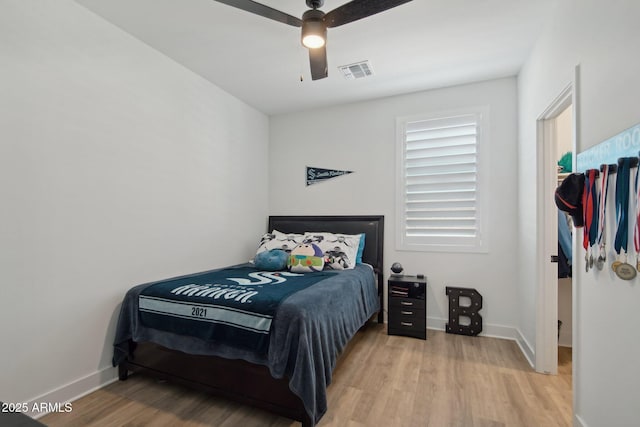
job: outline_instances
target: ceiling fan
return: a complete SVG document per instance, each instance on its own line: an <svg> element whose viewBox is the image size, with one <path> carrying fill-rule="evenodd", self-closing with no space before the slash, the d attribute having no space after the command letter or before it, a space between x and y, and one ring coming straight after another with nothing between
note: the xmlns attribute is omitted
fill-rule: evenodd
<svg viewBox="0 0 640 427"><path fill-rule="evenodd" d="M301 19L251 0L215 0L221 3L296 27L302 27L301 41L303 45L309 49L310 64L312 80L322 79L328 76L328 71L326 49L326 38L327 28L337 27L384 11L408 2L412 0L353 0L326 13L318 9L324 5L324 0L306 0L307 6L311 8L304 13Z"/></svg>

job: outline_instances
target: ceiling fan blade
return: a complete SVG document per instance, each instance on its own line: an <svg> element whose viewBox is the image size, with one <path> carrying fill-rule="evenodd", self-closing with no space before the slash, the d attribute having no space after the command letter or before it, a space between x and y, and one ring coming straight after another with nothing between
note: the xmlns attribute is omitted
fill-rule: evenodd
<svg viewBox="0 0 640 427"><path fill-rule="evenodd" d="M280 11L251 0L214 0L216 1L263 17L264 17L287 24L292 26L301 27L302 25L302 20L298 18Z"/></svg>
<svg viewBox="0 0 640 427"><path fill-rule="evenodd" d="M326 45L319 48L308 49L309 51L310 64L312 80L316 80L328 77L328 70L326 50Z"/></svg>
<svg viewBox="0 0 640 427"><path fill-rule="evenodd" d="M411 1L412 0L354 0L326 13L324 20L328 28L340 26L384 11Z"/></svg>

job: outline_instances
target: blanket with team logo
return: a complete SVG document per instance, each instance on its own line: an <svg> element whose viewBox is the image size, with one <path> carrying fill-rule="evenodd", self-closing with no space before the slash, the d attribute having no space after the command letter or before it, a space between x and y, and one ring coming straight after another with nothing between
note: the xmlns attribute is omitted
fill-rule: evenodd
<svg viewBox="0 0 640 427"><path fill-rule="evenodd" d="M251 267L236 267L185 276L150 284L138 295L138 306L141 323L147 327L179 334L192 336L213 342L221 341L261 353L266 353L269 343L269 335L274 315L281 302L289 296L318 282L334 274L330 272L319 272L311 274L292 273L287 271L261 271Z"/></svg>
<svg viewBox="0 0 640 427"><path fill-rule="evenodd" d="M154 283L135 286L128 291L123 300L115 333L113 361L114 366L130 359L135 359L135 348L130 342L150 341L165 347L191 354L219 356L230 359L242 359L248 362L267 366L274 378L288 378L290 389L301 399L310 418L315 424L327 410L327 399L326 388L331 383L332 375L338 356L352 337L376 311L380 309L374 270L370 265L357 264L354 269L332 271L332 276L326 276L324 272L306 273L305 277L322 280L291 294L280 302L272 320L267 354L222 341L205 340L192 335L167 331L146 326L141 320L140 297ZM232 280L227 291L203 285L218 283L212 280L196 283L188 278L199 275L192 275L174 286L181 295L201 292L200 298L214 305L218 300L235 301L240 307L242 301L254 300L251 285L236 288L233 283L243 284ZM189 303L194 306L179 314L189 317L205 317L204 307ZM246 264L234 267L235 274L226 274L226 278L241 279L241 268L250 266ZM249 276L244 278L253 282L267 280L268 276L262 275L262 279Z"/></svg>

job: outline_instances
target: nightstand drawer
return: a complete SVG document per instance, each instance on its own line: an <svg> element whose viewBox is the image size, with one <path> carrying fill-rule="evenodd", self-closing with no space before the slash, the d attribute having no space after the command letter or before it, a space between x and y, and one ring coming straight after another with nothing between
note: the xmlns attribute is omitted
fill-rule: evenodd
<svg viewBox="0 0 640 427"><path fill-rule="evenodd" d="M413 337L422 339L426 339L426 314L424 310L412 310L415 312L411 315L400 314L393 312L389 312L388 327L388 335L396 335Z"/></svg>
<svg viewBox="0 0 640 427"><path fill-rule="evenodd" d="M389 312L389 329L408 330L420 330L424 331L426 328L426 316L424 310L411 309L407 310L402 309L400 310L396 310Z"/></svg>
<svg viewBox="0 0 640 427"><path fill-rule="evenodd" d="M425 300L421 299L405 298L395 297L389 296L389 305L390 307L406 308L410 309L412 308L425 310Z"/></svg>

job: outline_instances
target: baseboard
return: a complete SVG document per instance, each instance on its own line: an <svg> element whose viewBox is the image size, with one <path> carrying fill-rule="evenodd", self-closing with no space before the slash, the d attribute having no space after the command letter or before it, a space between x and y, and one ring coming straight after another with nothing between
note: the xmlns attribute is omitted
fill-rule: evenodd
<svg viewBox="0 0 640 427"><path fill-rule="evenodd" d="M535 369L535 362L534 364L535 356L535 352L530 344L526 339L519 329L516 329L517 336L516 337L516 341L521 351L528 362L533 369Z"/></svg>
<svg viewBox="0 0 640 427"><path fill-rule="evenodd" d="M33 418L39 418L53 411L69 412L72 411L73 401L78 399L117 380L118 380L117 369L112 367L107 367L48 392L31 400L28 405L29 410L26 414ZM64 405L70 401L71 405ZM32 409L40 409L35 411Z"/></svg>
<svg viewBox="0 0 640 427"><path fill-rule="evenodd" d="M517 328L494 324L485 324L483 326L483 331L478 335L481 336L499 338L503 339L516 340L517 334ZM445 319L433 317L427 317L427 329L446 331L446 325L449 319Z"/></svg>

